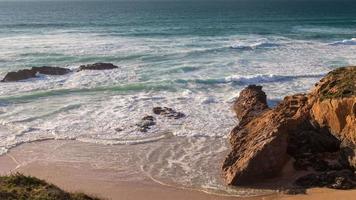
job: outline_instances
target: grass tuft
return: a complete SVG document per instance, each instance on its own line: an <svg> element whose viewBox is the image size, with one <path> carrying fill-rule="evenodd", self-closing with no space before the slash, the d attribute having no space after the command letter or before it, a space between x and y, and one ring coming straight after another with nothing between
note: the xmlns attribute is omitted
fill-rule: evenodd
<svg viewBox="0 0 356 200"><path fill-rule="evenodd" d="M7 176L0 176L0 199L3 200L101 200L98 198L89 196L85 194L81 193L69 193L62 190L56 186L34 177L28 176L18 173Z"/></svg>
<svg viewBox="0 0 356 200"><path fill-rule="evenodd" d="M330 72L327 76L322 79L320 84L320 99L321 101L326 99L339 98L343 98L347 97L354 96L356 95L356 66L352 67L342 67Z"/></svg>

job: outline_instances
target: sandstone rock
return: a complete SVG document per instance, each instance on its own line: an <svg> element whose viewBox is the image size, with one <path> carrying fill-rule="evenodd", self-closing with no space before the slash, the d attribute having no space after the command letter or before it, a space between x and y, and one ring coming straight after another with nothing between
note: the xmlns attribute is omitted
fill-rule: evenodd
<svg viewBox="0 0 356 200"><path fill-rule="evenodd" d="M266 95L262 90L262 86L250 85L249 86L241 91L239 96L235 102L233 107L237 117L239 121L240 126L247 123L252 119L257 116L262 112L268 109L267 101L267 97Z"/></svg>
<svg viewBox="0 0 356 200"><path fill-rule="evenodd" d="M185 117L185 114L181 112L178 112L171 108L165 107L154 107L153 109L153 113L157 115L161 115L167 117L167 118L178 119Z"/></svg>
<svg viewBox="0 0 356 200"><path fill-rule="evenodd" d="M10 72L6 75L2 81L3 82L10 82L23 80L31 78L35 78L38 72L39 73L49 75L63 75L70 72L70 69L57 67L52 67L45 66L41 67L33 67L30 69L18 70L20 71L14 72Z"/></svg>
<svg viewBox="0 0 356 200"><path fill-rule="evenodd" d="M222 167L223 176L227 184L237 185L246 184L277 176L289 157L293 157L295 170L306 170L313 169L316 173L297 180L298 185L311 186L324 186L341 189L354 188L354 171L356 164L356 120L356 67L348 67L334 70L321 80L309 94L287 96L275 109L268 109L266 102L266 96L259 86L250 86L243 90L234 105L234 109L240 122L230 133L230 141L232 148ZM343 176L345 170L350 171L352 175Z"/></svg>
<svg viewBox="0 0 356 200"><path fill-rule="evenodd" d="M355 169L356 169L356 126L356 67L347 67L343 68L340 68L331 72L319 82L311 94L316 99L312 107L311 113L314 122L318 127L327 129L337 138L342 142L341 147L344 151L345 158L349 165Z"/></svg>
<svg viewBox="0 0 356 200"><path fill-rule="evenodd" d="M80 66L78 71L87 70L106 70L118 68L118 66L116 66L110 63L93 63L95 64L82 65Z"/></svg>
<svg viewBox="0 0 356 200"><path fill-rule="evenodd" d="M278 175L281 169L289 158L287 152L288 142L288 133L297 129L299 125L306 121L308 115L305 115L308 111L307 98L305 95L301 94L287 97L274 109L262 113L244 125L239 125L234 128L230 134L230 142L232 145L232 150L226 159L222 167L224 178L227 184L234 185L240 185L247 184L254 181L272 177Z"/></svg>

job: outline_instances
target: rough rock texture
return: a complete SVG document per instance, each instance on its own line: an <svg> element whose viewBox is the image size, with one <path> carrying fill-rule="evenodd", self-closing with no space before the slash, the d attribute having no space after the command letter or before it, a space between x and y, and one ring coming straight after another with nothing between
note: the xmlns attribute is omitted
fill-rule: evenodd
<svg viewBox="0 0 356 200"><path fill-rule="evenodd" d="M296 180L296 184L303 187L327 187L335 189L355 189L356 187L356 183L355 185L356 180L356 176L355 176L353 171L349 170L341 170L337 171L329 171L321 173L314 173L308 174L299 178Z"/></svg>
<svg viewBox="0 0 356 200"><path fill-rule="evenodd" d="M137 126L139 131L142 132L147 132L150 128L156 124L155 119L153 116L147 115L141 119L142 120L135 125Z"/></svg>
<svg viewBox="0 0 356 200"><path fill-rule="evenodd" d="M325 128L329 130L331 134L332 134L341 141L341 146L343 154L343 162L348 164L356 170L356 95L356 67L347 67L345 68L340 68L331 72L319 82L311 94L315 97L315 101L312 107L311 112L315 124L321 128Z"/></svg>
<svg viewBox="0 0 356 200"><path fill-rule="evenodd" d="M11 82L16 81L23 80L36 77L36 71L29 69L23 69L25 70L20 70L16 72L11 72L7 73L5 77L3 78L2 82Z"/></svg>
<svg viewBox="0 0 356 200"><path fill-rule="evenodd" d="M160 115L164 116L168 118L175 119L179 119L185 117L185 114L181 112L175 111L174 109L166 107L154 107L153 109L153 113L157 115Z"/></svg>
<svg viewBox="0 0 356 200"><path fill-rule="evenodd" d="M37 73L49 75L63 75L68 73L72 71L71 70L66 68L56 67L43 66L41 67L32 67L32 70L36 71Z"/></svg>
<svg viewBox="0 0 356 200"><path fill-rule="evenodd" d="M300 94L288 96L272 110L267 107L266 96L261 87L252 85L243 90L234 105L234 109L240 122L230 133L230 141L232 149L222 166L223 177L228 185L241 185L258 182L265 178L277 176L289 158L293 158L295 170L313 170L316 174L305 177L306 181L302 178L296 183L305 187L322 186L343 189L355 188L355 173L343 173L348 170L354 172L355 163L356 113L356 67L348 67L334 70L321 80L309 94ZM316 181L324 181L322 185L312 184L307 180Z"/></svg>
<svg viewBox="0 0 356 200"><path fill-rule="evenodd" d="M223 165L223 175L227 184L237 185L249 183L259 179L272 177L277 175L290 156L287 154L288 136L289 131L297 129L299 125L303 123L307 118L306 112L308 112L307 99L305 95L300 94L285 98L275 109L264 112L260 115L244 125L235 127L230 134L230 142L232 145L232 150L226 159ZM245 98L240 98L237 100L242 100Z"/></svg>
<svg viewBox="0 0 356 200"><path fill-rule="evenodd" d="M10 82L23 80L37 77L37 73L39 73L49 75L62 75L66 74L70 72L70 69L57 67L52 67L44 66L42 67L33 67L30 69L18 70L20 71L15 72L11 72L7 73L7 74L2 81L3 82Z"/></svg>
<svg viewBox="0 0 356 200"><path fill-rule="evenodd" d="M233 108L239 121L240 125L248 123L249 121L267 109L268 109L267 101L267 97L265 93L265 92L262 91L262 86L250 85L249 86L241 91L239 96L237 100L235 102Z"/></svg>
<svg viewBox="0 0 356 200"><path fill-rule="evenodd" d="M78 71L87 70L106 70L118 68L118 66L116 66L111 63L93 63L95 64L82 65L80 66Z"/></svg>

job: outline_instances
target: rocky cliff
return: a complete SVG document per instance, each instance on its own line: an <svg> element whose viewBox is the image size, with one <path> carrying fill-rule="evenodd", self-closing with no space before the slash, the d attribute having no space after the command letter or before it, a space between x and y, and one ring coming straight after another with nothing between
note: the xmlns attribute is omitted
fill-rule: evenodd
<svg viewBox="0 0 356 200"><path fill-rule="evenodd" d="M274 108L268 108L265 94L260 86L251 85L242 90L234 105L236 115L240 122L230 133L230 141L232 149L222 166L223 177L228 185L244 185L258 182L262 180L278 176L288 160L292 159L295 170L302 170L313 172L296 180L296 184L307 187L320 186L325 186L342 189L356 188L355 177L356 158L355 154L356 132L356 67L346 67L334 70L325 76L310 93L288 96Z"/></svg>

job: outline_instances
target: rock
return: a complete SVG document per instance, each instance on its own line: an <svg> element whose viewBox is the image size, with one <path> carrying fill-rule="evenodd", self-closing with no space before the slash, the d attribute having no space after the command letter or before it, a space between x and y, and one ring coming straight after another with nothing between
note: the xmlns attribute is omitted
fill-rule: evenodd
<svg viewBox="0 0 356 200"><path fill-rule="evenodd" d="M295 170L308 170L313 169L316 173L298 179L296 183L309 187L317 186L344 189L354 188L356 159L356 67L347 67L334 70L321 80L310 93L288 96L273 109L269 109L266 102L266 95L259 86L249 86L243 90L234 105L234 109L240 122L230 133L230 141L232 149L223 163L222 170L223 177L226 183L232 185L243 185L251 183L260 182L264 179L278 176L286 161L291 157L295 160L294 165ZM344 175L345 171L349 171L352 175Z"/></svg>
<svg viewBox="0 0 356 200"><path fill-rule="evenodd" d="M80 66L78 71L87 70L106 70L118 68L118 66L116 66L111 63L93 63L95 64L82 65Z"/></svg>
<svg viewBox="0 0 356 200"><path fill-rule="evenodd" d="M156 119L152 116L146 115L148 116L143 117L140 122L135 125L137 126L139 131L142 132L147 132L150 128L156 124L155 120Z"/></svg>
<svg viewBox="0 0 356 200"><path fill-rule="evenodd" d="M315 187L327 187L335 189L352 189L356 188L356 178L354 173L350 170L343 170L339 171L332 171L320 173L314 173L308 174L299 178L295 181L296 185L301 186L306 188Z"/></svg>
<svg viewBox="0 0 356 200"><path fill-rule="evenodd" d="M181 112L178 112L171 108L165 107L154 107L153 109L153 113L157 115L161 115L166 117L168 118L175 119L179 119L185 117L185 114Z"/></svg>
<svg viewBox="0 0 356 200"><path fill-rule="evenodd" d="M265 93L265 92L262 91L262 86L250 85L248 87L244 89L240 92L239 96L235 102L233 107L237 117L239 119L239 123L240 125L248 123L252 119L257 116L262 112L268 109L267 101L267 97Z"/></svg>
<svg viewBox="0 0 356 200"><path fill-rule="evenodd" d="M275 108L261 113L246 124L236 126L230 134L230 142L232 146L232 150L226 158L222 168L225 182L230 185L242 185L251 183L255 181L276 176L285 164L289 157L287 153L288 142L288 136L289 132L296 130L307 118L306 112L308 112L307 99L305 95L301 94L287 97Z"/></svg>
<svg viewBox="0 0 356 200"><path fill-rule="evenodd" d="M2 82L11 82L23 80L36 77L36 74L37 72L31 69L23 69L25 70L20 70L16 72L11 72L7 73Z"/></svg>
<svg viewBox="0 0 356 200"><path fill-rule="evenodd" d="M121 132L125 129L119 127L114 129L116 132Z"/></svg>
<svg viewBox="0 0 356 200"><path fill-rule="evenodd" d="M63 75L68 73L72 71L71 70L66 68L56 67L52 67L45 66L41 67L32 67L32 70L37 71L35 72L47 75Z"/></svg>
<svg viewBox="0 0 356 200"><path fill-rule="evenodd" d="M312 107L311 112L314 124L321 128L325 128L329 130L331 134L332 134L341 141L341 148L344 150L345 160L350 166L356 169L356 159L355 155L356 145L356 67L347 67L343 68L340 68L331 72L319 82L315 88L311 93L315 99L315 102Z"/></svg>
<svg viewBox="0 0 356 200"><path fill-rule="evenodd" d="M18 70L20 71L14 72L10 72L6 75L2 81L3 82L10 82L23 80L37 77L37 73L39 73L49 75L62 75L66 74L70 72L70 69L57 67L52 67L45 66L41 67L33 67L30 69Z"/></svg>

